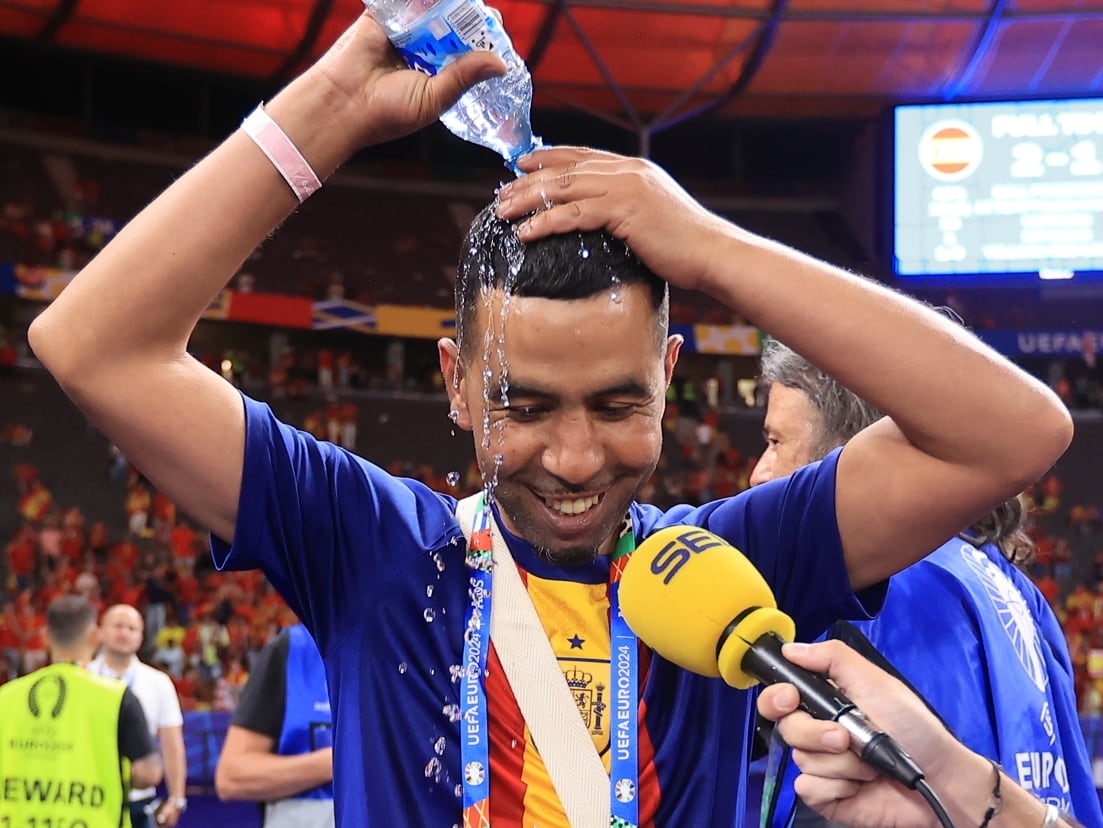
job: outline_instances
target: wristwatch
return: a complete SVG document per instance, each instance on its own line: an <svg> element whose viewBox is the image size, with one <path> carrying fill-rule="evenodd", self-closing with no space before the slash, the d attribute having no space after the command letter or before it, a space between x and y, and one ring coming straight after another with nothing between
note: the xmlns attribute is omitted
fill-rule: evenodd
<svg viewBox="0 0 1103 828"><path fill-rule="evenodd" d="M170 804L172 804L181 814L187 810L188 801L187 797L170 797L166 800Z"/></svg>

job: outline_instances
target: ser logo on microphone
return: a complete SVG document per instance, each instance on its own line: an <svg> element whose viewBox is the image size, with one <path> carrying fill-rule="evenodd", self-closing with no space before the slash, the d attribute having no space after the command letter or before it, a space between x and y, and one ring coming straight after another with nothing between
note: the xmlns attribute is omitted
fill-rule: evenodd
<svg viewBox="0 0 1103 828"><path fill-rule="evenodd" d="M651 572L657 576L663 576L663 584L668 586L677 573L695 555L710 549L725 545L724 541L706 530L692 528L680 534L660 549L650 562Z"/></svg>

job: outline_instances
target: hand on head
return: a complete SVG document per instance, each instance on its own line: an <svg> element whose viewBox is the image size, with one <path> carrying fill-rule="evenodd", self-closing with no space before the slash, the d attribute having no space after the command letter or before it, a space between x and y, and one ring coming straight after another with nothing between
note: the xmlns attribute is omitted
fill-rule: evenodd
<svg viewBox="0 0 1103 828"><path fill-rule="evenodd" d="M603 229L627 243L634 253L660 277L685 289L707 289L710 274L716 267L720 247L731 234L731 226L701 206L661 168L649 161L586 148L559 146L536 151L517 162L524 175L501 189L498 215L511 221L525 218L519 229L520 239L527 241L554 234ZM691 246L684 243L690 238L695 240Z"/></svg>

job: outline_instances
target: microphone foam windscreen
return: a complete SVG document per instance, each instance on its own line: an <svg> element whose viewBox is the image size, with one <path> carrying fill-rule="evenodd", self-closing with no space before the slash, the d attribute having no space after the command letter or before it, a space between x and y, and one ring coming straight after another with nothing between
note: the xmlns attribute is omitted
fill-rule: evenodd
<svg viewBox="0 0 1103 828"><path fill-rule="evenodd" d="M625 570L620 583L620 603L625 620L641 640L665 658L686 669L708 676L719 676L717 649L721 637L728 626L740 613L750 608L776 606L772 591L759 572L742 553L719 536L698 527L672 526L658 531L640 543Z"/></svg>

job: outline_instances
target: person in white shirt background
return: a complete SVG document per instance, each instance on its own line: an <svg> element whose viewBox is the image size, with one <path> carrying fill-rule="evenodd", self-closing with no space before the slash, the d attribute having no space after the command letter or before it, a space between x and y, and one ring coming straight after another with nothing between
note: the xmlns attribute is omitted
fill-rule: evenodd
<svg viewBox="0 0 1103 828"><path fill-rule="evenodd" d="M178 823L187 806L186 791L187 764L183 735L183 719L178 695L169 675L140 661L137 656L143 642L144 622L141 613L131 605L117 604L104 611L100 624L102 646L99 654L87 667L96 674L124 680L142 705L154 743L158 744L162 756L167 797L159 806L152 808L156 794L155 788L136 789L131 792L131 818L133 828L150 828L150 810L157 825L171 828Z"/></svg>

